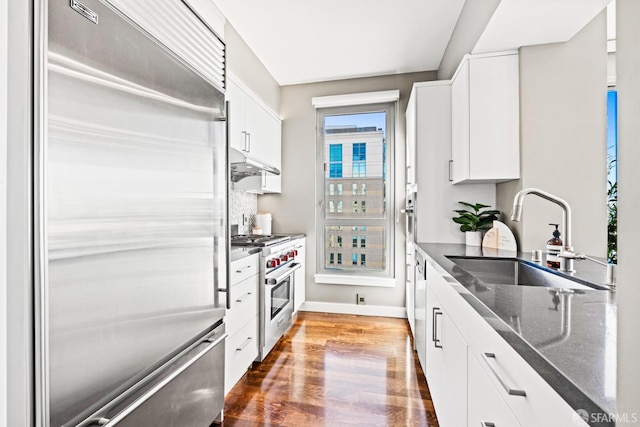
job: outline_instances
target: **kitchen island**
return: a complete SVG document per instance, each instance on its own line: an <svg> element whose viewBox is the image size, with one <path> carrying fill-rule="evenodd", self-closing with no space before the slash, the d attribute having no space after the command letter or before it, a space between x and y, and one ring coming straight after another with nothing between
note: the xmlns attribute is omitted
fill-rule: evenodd
<svg viewBox="0 0 640 427"><path fill-rule="evenodd" d="M465 257L518 259L530 262L530 254L491 250L462 245L418 243L417 247L425 256L426 262L440 274L451 288L529 365L567 403L591 425L613 425L607 415L615 412L616 372L616 313L615 292L607 290L575 289L562 289L537 286L523 286L489 283L479 280L464 270L448 257ZM582 283L604 284L606 268L590 261L578 261L573 278ZM431 285L427 278L427 288Z"/></svg>

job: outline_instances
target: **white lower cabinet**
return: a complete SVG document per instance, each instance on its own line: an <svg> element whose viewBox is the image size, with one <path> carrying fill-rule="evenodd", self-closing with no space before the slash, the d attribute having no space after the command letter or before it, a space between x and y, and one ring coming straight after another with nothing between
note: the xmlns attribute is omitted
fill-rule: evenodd
<svg viewBox="0 0 640 427"><path fill-rule="evenodd" d="M443 427L503 427L588 426L575 411L490 325L452 286L455 281L445 273L441 273L427 260L426 300L426 328L427 336L425 373L439 423Z"/></svg>
<svg viewBox="0 0 640 427"><path fill-rule="evenodd" d="M258 291L259 278L258 269L259 258L257 253L252 255L232 262L230 280L230 307L227 311L225 319L228 335L225 350L225 396L240 379L258 356L258 306L259 302Z"/></svg>
<svg viewBox="0 0 640 427"><path fill-rule="evenodd" d="M306 253L305 249L306 243L306 238L300 238L295 243L295 250L297 251L296 260L301 266L299 269L294 272L294 290L293 294L294 304L294 313L296 313L304 303L306 300L306 266L305 268L306 260Z"/></svg>
<svg viewBox="0 0 640 427"><path fill-rule="evenodd" d="M225 396L233 387L242 377L258 355L257 317L256 316L243 327L235 334L227 340L225 355Z"/></svg>
<svg viewBox="0 0 640 427"><path fill-rule="evenodd" d="M444 308L434 293L427 277L427 308L426 312L427 320L427 341L426 360L427 376L431 395L439 422L440 426L464 426L467 422L467 344L446 312Z"/></svg>
<svg viewBox="0 0 640 427"><path fill-rule="evenodd" d="M467 426L472 427L518 427L522 425L518 422L505 401L501 396L481 367L479 362L469 351L468 358L468 387Z"/></svg>

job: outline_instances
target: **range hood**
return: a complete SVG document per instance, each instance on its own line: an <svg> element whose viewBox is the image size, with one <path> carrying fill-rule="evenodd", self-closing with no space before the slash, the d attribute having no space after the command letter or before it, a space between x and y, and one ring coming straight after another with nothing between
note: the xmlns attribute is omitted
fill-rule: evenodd
<svg viewBox="0 0 640 427"><path fill-rule="evenodd" d="M234 183L248 177L257 176L261 176L263 171L276 175L280 175L280 171L275 167L264 162L249 156L247 154L231 147L229 149L229 157L231 180Z"/></svg>

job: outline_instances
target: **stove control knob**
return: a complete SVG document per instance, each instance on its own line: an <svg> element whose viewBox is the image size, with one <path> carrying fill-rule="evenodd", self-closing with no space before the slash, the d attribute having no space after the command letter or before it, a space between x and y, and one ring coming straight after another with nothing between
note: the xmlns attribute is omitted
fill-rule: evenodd
<svg viewBox="0 0 640 427"><path fill-rule="evenodd" d="M275 267L275 262L274 260L271 260L267 261L267 265L266 263L267 268L271 268Z"/></svg>
<svg viewBox="0 0 640 427"><path fill-rule="evenodd" d="M279 266L281 263L280 259L277 258L273 260L276 266Z"/></svg>
<svg viewBox="0 0 640 427"><path fill-rule="evenodd" d="M298 250L297 249L293 251L295 254L295 256L298 256Z"/></svg>
<svg viewBox="0 0 640 427"><path fill-rule="evenodd" d="M293 250L288 253L289 258L296 258L294 257L298 254L294 253L297 251Z"/></svg>
<svg viewBox="0 0 640 427"><path fill-rule="evenodd" d="M280 257L281 261L285 262L288 261L288 255L281 255Z"/></svg>

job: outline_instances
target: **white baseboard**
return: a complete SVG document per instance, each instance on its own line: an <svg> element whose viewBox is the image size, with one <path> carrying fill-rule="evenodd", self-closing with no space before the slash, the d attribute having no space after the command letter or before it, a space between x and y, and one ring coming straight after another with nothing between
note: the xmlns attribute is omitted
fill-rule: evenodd
<svg viewBox="0 0 640 427"><path fill-rule="evenodd" d="M337 303L319 302L307 301L300 307L299 311L320 312L342 314L346 314L400 318L407 318L406 309L403 307L392 307L384 306L364 305Z"/></svg>

